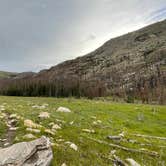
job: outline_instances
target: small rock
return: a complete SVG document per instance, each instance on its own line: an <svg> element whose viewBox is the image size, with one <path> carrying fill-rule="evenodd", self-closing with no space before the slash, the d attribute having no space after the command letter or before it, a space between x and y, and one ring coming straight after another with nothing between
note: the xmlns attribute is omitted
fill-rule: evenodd
<svg viewBox="0 0 166 166"><path fill-rule="evenodd" d="M48 124L50 125L48 126L52 126L56 123L52 122Z"/></svg>
<svg viewBox="0 0 166 166"><path fill-rule="evenodd" d="M111 153L111 155L114 155L116 152L116 150L112 150Z"/></svg>
<svg viewBox="0 0 166 166"><path fill-rule="evenodd" d="M54 136L55 134L55 130L54 132L49 129L45 129L45 133L50 134Z"/></svg>
<svg viewBox="0 0 166 166"><path fill-rule="evenodd" d="M7 143L4 144L4 147L6 147L10 145L11 144L7 142Z"/></svg>
<svg viewBox="0 0 166 166"><path fill-rule="evenodd" d="M66 123L65 121L58 119L55 120L57 121L55 122Z"/></svg>
<svg viewBox="0 0 166 166"><path fill-rule="evenodd" d="M33 122L33 121L29 119L25 119L27 120L24 120L24 126L31 128L41 128L42 126Z"/></svg>
<svg viewBox="0 0 166 166"><path fill-rule="evenodd" d="M92 119L97 119L96 116L91 116Z"/></svg>
<svg viewBox="0 0 166 166"><path fill-rule="evenodd" d="M94 130L86 129L82 129L83 132L91 133L95 133L95 131Z"/></svg>
<svg viewBox="0 0 166 166"><path fill-rule="evenodd" d="M12 125L16 125L17 121L18 123L17 119L13 119L9 121L8 120L8 124Z"/></svg>
<svg viewBox="0 0 166 166"><path fill-rule="evenodd" d="M61 166L67 166L64 162Z"/></svg>
<svg viewBox="0 0 166 166"><path fill-rule="evenodd" d="M41 131L37 129L27 128L26 127L26 131L36 133L40 133Z"/></svg>
<svg viewBox="0 0 166 166"><path fill-rule="evenodd" d="M73 125L74 123L74 121L72 121L68 124Z"/></svg>
<svg viewBox="0 0 166 166"><path fill-rule="evenodd" d="M70 148L71 148L76 151L78 150L77 144L76 146L73 142L70 146Z"/></svg>
<svg viewBox="0 0 166 166"><path fill-rule="evenodd" d="M57 113L58 112L70 113L72 111L68 108L64 107L60 107L57 109Z"/></svg>
<svg viewBox="0 0 166 166"><path fill-rule="evenodd" d="M93 125L97 125L99 124L95 121L94 120Z"/></svg>
<svg viewBox="0 0 166 166"><path fill-rule="evenodd" d="M55 124L52 126L52 129L58 130L56 129L61 129L61 127L59 125Z"/></svg>
<svg viewBox="0 0 166 166"><path fill-rule="evenodd" d="M12 114L8 117L11 119L16 119L18 115L16 114Z"/></svg>
<svg viewBox="0 0 166 166"><path fill-rule="evenodd" d="M16 141L20 141L20 139L16 136L14 140Z"/></svg>
<svg viewBox="0 0 166 166"><path fill-rule="evenodd" d="M106 138L113 140L121 140L121 136L109 136Z"/></svg>
<svg viewBox="0 0 166 166"><path fill-rule="evenodd" d="M134 160L130 158L129 158L127 160L126 158L126 162L129 164L131 165L129 166L142 166L139 164Z"/></svg>
<svg viewBox="0 0 166 166"><path fill-rule="evenodd" d="M68 141L66 141L65 144L72 144L72 142Z"/></svg>
<svg viewBox="0 0 166 166"><path fill-rule="evenodd" d="M64 142L64 139L58 139L55 141L60 142Z"/></svg>
<svg viewBox="0 0 166 166"><path fill-rule="evenodd" d="M15 131L19 128L17 127L12 127L8 129L11 131Z"/></svg>
<svg viewBox="0 0 166 166"><path fill-rule="evenodd" d="M125 134L124 131L118 135L121 137L124 137Z"/></svg>
<svg viewBox="0 0 166 166"><path fill-rule="evenodd" d="M7 139L1 139L2 143L3 142L7 141Z"/></svg>
<svg viewBox="0 0 166 166"><path fill-rule="evenodd" d="M37 137L32 134L27 134L22 137L25 139L35 139Z"/></svg>
<svg viewBox="0 0 166 166"><path fill-rule="evenodd" d="M50 114L47 112L41 112L38 117L42 119L45 119L50 118Z"/></svg>

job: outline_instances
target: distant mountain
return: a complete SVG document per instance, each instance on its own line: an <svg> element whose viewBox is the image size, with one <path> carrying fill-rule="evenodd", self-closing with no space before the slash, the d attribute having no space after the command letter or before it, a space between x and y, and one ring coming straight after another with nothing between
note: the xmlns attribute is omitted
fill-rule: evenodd
<svg viewBox="0 0 166 166"><path fill-rule="evenodd" d="M166 20L153 24L144 28L110 40L93 52L73 60L66 61L47 70L44 70L34 75L29 76L25 79L18 79L13 82L8 81L8 86L5 86L5 91L2 92L6 94L15 86L20 95L45 96L68 96L72 95L77 96L86 96L90 97L110 95L122 97L126 99L126 100L141 99L145 102L153 102L151 101L165 102L166 86ZM24 90L24 94L20 92Z"/></svg>

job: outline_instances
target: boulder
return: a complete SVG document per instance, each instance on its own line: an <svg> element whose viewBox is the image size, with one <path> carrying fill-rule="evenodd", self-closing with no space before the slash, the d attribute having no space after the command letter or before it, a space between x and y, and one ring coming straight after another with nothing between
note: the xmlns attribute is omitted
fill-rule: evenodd
<svg viewBox="0 0 166 166"><path fill-rule="evenodd" d="M53 158L53 154L50 143L49 139L43 136L43 137L40 138L30 142L24 142L15 144L7 148L0 149L0 166L5 166L9 165L16 166L48 166L50 165Z"/></svg>
<svg viewBox="0 0 166 166"><path fill-rule="evenodd" d="M57 110L57 112L61 112L70 113L72 111L68 108L64 107L59 107Z"/></svg>

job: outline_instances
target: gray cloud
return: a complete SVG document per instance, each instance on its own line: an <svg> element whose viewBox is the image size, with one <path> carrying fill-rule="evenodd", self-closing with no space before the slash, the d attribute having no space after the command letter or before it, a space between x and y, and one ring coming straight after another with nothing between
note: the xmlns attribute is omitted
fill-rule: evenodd
<svg viewBox="0 0 166 166"><path fill-rule="evenodd" d="M162 20L165 16L165 0L141 0L143 1L135 0L78 0L60 0L62 1L48 0L0 0L0 70L17 71L21 71L32 70L36 71L46 67L47 68L52 65L87 53L93 50L111 38L142 27L155 21Z"/></svg>

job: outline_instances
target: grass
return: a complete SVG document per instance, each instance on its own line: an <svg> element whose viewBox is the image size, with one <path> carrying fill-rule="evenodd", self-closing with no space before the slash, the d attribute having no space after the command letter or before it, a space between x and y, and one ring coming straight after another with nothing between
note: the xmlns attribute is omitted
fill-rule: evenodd
<svg viewBox="0 0 166 166"><path fill-rule="evenodd" d="M0 78L8 78L13 77L17 75L17 73L6 72L4 71L0 71Z"/></svg>
<svg viewBox="0 0 166 166"><path fill-rule="evenodd" d="M55 136L46 135L52 138L54 143L57 143L53 148L54 155L53 166L59 166L65 163L69 166L104 166L113 165L111 159L111 151L115 149L106 145L97 143L87 138L88 137L104 141L108 143L113 143L130 148L139 149L145 149L158 152L161 157L154 157L144 154L127 152L116 148L116 155L120 157L123 161L127 158L132 158L142 165L153 166L158 166L165 165L166 161L166 141L154 139L140 138L130 134L141 134L155 136L166 137L166 107L164 106L148 105L134 104L116 103L82 99L75 99L71 98L67 99L47 98L34 98L12 97L0 97L0 105L6 102L5 111L7 113L15 113L33 121L41 124L45 127L49 128L49 123L54 122L58 125L57 119L64 121L62 125L62 129L57 131ZM23 137L27 132L22 122L18 122L19 129L16 134L17 138L17 142L24 141ZM124 141L119 142L115 142L107 139L107 136L112 135L117 135L124 131L125 133ZM38 117L39 113L43 111L46 111L50 113L50 118L41 121ZM55 111L60 106L71 108L72 113L60 113ZM69 147L69 145L65 144L66 141L70 141L78 146L78 151L75 151ZM5 127L2 120L0 123L0 138L4 136L5 132ZM49 106L45 109L32 108L33 105L41 105L47 103ZM95 130L95 134L82 132L82 129L91 129ZM101 119L101 123L94 125L93 122ZM59 139L63 139L65 141L58 142ZM38 138L45 132L37 135ZM137 142L134 143L128 140L134 140ZM73 125L70 124L71 121L74 121Z"/></svg>

